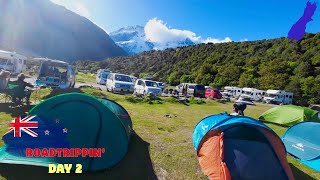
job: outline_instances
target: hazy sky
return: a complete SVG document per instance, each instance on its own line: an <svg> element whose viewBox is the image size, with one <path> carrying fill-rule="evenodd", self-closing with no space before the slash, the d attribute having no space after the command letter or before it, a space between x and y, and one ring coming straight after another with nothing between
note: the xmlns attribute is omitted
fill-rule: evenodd
<svg viewBox="0 0 320 180"><path fill-rule="evenodd" d="M114 31L122 27L138 25L144 26L149 25L149 32L154 33L163 34L163 38L171 37L176 35L189 37L200 41L226 41L235 40L233 41L247 40L268 39L286 36L291 26L302 16L307 0L206 0L50 0L56 3L62 5L79 14L86 17L108 32ZM315 33L320 31L320 3L313 18L314 20L307 25L307 32ZM153 37L157 38L155 34Z"/></svg>

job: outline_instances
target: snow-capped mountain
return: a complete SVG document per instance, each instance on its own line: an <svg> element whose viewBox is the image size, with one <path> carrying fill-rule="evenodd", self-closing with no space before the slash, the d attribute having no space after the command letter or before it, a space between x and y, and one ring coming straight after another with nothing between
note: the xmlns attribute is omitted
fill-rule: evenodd
<svg viewBox="0 0 320 180"><path fill-rule="evenodd" d="M115 41L117 45L124 49L128 54L136 54L140 53L144 51L157 50L162 50L168 48L172 48L184 46L192 45L196 44L191 40L187 38L183 41L172 41L164 43L151 42L150 40L146 38L145 32L143 26L129 26L120 29L116 31L110 33L109 35L113 41Z"/></svg>

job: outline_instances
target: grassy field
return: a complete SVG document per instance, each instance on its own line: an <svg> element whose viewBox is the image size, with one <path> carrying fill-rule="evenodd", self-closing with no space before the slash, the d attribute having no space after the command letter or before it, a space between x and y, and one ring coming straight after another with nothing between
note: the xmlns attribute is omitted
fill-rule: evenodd
<svg viewBox="0 0 320 180"><path fill-rule="evenodd" d="M128 101L129 98L122 95L118 95L112 94L95 89L87 88L81 90L77 89L69 90L87 93L99 97L105 97L114 100L123 106L129 113L133 122L133 126L136 136L133 140L133 146L142 146L137 149L133 147L129 147L129 155L120 164L124 163L134 157L136 162L130 164L130 169L120 168L126 165L114 168L120 173L137 173L131 171L141 171L140 178L134 175L132 179L146 179L142 174L147 172L149 177L152 172L160 179L207 179L201 171L192 142L192 135L194 127L200 120L206 116L226 111L231 112L233 104L229 103L222 104L211 100L206 100L204 104L188 104L186 105L172 102L170 98L165 98L161 101L150 104L146 102L134 103ZM290 157L287 157L297 179L320 179L320 173L317 172L301 164ZM4 134L7 130L7 122L13 118L20 115L24 112L28 111L28 108L11 109L2 103L0 115L0 133ZM246 111L246 115L256 118L263 112L273 107L269 105L259 104L256 106L249 106ZM38 101L64 92L66 91L53 91L49 89L44 89L37 93L32 95L32 101ZM275 125L268 124L278 135L282 135L286 129ZM146 171L134 164L149 161L152 167L147 167ZM107 173L101 172L95 179L109 177L120 177L118 176L107 176ZM172 118L163 117L167 114L171 115ZM126 179L124 178L114 178L117 179Z"/></svg>
<svg viewBox="0 0 320 180"><path fill-rule="evenodd" d="M95 74L85 74L81 72L78 72L76 76L76 81L82 83L92 83L96 82L96 78Z"/></svg>

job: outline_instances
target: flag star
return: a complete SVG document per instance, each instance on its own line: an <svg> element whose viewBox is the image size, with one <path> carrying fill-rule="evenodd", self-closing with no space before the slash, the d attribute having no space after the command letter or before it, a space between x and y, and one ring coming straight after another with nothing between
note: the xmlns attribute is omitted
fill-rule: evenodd
<svg viewBox="0 0 320 180"><path fill-rule="evenodd" d="M67 133L67 128L64 128L63 131L63 133Z"/></svg>
<svg viewBox="0 0 320 180"><path fill-rule="evenodd" d="M45 135L49 135L49 132L51 132L47 130L43 132L45 132Z"/></svg>
<svg viewBox="0 0 320 180"><path fill-rule="evenodd" d="M58 119L54 120L57 122L55 123L59 123L60 120Z"/></svg>

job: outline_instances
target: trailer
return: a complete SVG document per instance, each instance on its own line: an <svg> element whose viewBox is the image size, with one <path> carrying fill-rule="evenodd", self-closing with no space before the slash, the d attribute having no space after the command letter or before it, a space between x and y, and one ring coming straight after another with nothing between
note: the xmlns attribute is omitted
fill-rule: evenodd
<svg viewBox="0 0 320 180"><path fill-rule="evenodd" d="M263 101L267 103L278 104L292 104L293 100L293 93L284 91L285 90L268 90L266 91L266 95L263 99Z"/></svg>
<svg viewBox="0 0 320 180"><path fill-rule="evenodd" d="M27 57L22 55L15 52L12 52L0 50L0 69L3 69L9 71L10 73L15 75L24 72L26 69L26 65Z"/></svg>

